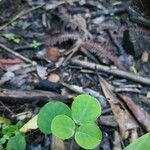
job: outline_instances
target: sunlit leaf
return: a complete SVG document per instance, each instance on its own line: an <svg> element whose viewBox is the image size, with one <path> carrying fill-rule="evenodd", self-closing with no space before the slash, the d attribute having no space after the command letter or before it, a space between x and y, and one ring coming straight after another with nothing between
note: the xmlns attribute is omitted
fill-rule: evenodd
<svg viewBox="0 0 150 150"><path fill-rule="evenodd" d="M90 124L84 124L79 127L76 132L75 137L76 142L83 148L88 149L92 149L96 147L100 144L102 138L102 134L99 128L96 124L92 124L88 123Z"/></svg>
<svg viewBox="0 0 150 150"><path fill-rule="evenodd" d="M56 117L58 115L59 115L63 114L68 116L71 117L71 111L69 107L63 103L61 102L50 102L45 105L43 107L40 111L38 115L38 118L37 123L39 128L42 132L46 134L50 134L51 132L51 123L55 116Z"/></svg>
<svg viewBox="0 0 150 150"><path fill-rule="evenodd" d="M77 124L88 123L96 121L96 119L100 116L101 112L101 106L98 100L95 98L91 96L82 94L83 95L80 95L76 97L75 98L72 104L72 108L71 106L72 111L72 115L73 119Z"/></svg>
<svg viewBox="0 0 150 150"><path fill-rule="evenodd" d="M75 124L73 120L69 117L65 115L59 115L55 117L52 122L51 127L52 132L55 136L60 138L63 139L67 139L73 136L73 135L75 131Z"/></svg>

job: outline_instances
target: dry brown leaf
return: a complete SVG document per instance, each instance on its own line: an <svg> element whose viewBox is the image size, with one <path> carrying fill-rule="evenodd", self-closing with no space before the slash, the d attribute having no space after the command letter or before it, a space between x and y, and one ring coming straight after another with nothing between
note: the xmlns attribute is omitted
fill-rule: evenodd
<svg viewBox="0 0 150 150"><path fill-rule="evenodd" d="M138 134L136 130L132 130L131 134L130 143L131 143L136 139L138 138Z"/></svg>
<svg viewBox="0 0 150 150"><path fill-rule="evenodd" d="M111 107L113 113L117 121L119 126L122 139L126 139L127 138L129 134L129 130L136 129L138 128L138 126L135 120L130 114L124 106L119 100L115 94L114 94L112 90L112 86L104 80L105 79L100 78L100 81L103 92L109 103Z"/></svg>
<svg viewBox="0 0 150 150"><path fill-rule="evenodd" d="M116 131L115 130L114 135L113 148L113 150L122 150L121 145L120 136L118 132Z"/></svg>
<svg viewBox="0 0 150 150"><path fill-rule="evenodd" d="M130 97L125 94L118 94L121 99L126 103L128 107L135 117L144 128L148 131L150 131L150 114L138 105L135 103L134 102L131 97Z"/></svg>

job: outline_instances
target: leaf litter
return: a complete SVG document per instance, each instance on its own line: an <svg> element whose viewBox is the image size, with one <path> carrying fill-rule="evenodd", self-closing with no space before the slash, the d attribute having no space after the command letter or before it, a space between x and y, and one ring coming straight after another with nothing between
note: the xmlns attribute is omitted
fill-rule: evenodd
<svg viewBox="0 0 150 150"><path fill-rule="evenodd" d="M81 1L77 0L71 1L70 0L58 2L57 0L48 2L43 0L33 1L2 1L0 3L0 11L2 15L0 17L0 59L0 98L2 103L0 103L0 116L3 122L9 120L13 123L17 123L21 117L24 125L20 130L26 133L26 137L28 141L27 146L28 149L50 149L61 149L67 149L70 145L70 141L63 142L52 136L52 143L48 136L44 136L40 132L36 130L36 120L32 116L36 116L42 106L47 102L53 100L60 101L71 104L72 98L80 93L84 93L89 94L97 98L101 103L103 108L102 117L98 120L104 134L103 140L100 148L104 150L120 150L147 131L149 131L150 113L149 93L150 89L150 68L149 64L150 56L150 46L149 31L150 25L148 21L149 13L144 12L148 6L144 4L145 10L142 10L140 2L133 3L129 0L127 2L119 1L118 3L110 1ZM73 149L79 149L79 147L74 143ZM29 118L26 112L30 111L32 115ZM136 16L140 13L140 17ZM18 113L20 117L17 117Z"/></svg>

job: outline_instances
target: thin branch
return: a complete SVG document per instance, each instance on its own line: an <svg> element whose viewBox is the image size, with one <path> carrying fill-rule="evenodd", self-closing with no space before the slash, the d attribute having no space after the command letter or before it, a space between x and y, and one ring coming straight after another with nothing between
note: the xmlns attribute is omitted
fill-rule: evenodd
<svg viewBox="0 0 150 150"><path fill-rule="evenodd" d="M92 70L96 69L103 72L115 75L121 77L137 82L147 85L150 85L150 79L145 77L138 76L131 73L127 72L117 69L113 69L113 68L102 65L97 64L84 61L76 60L72 60L72 64L79 65L83 67L84 68L94 69Z"/></svg>
<svg viewBox="0 0 150 150"><path fill-rule="evenodd" d="M4 45L5 44L0 43L0 48L1 48L10 53L19 58L28 63L34 64L33 63L35 62L33 62L29 59L16 52L9 48Z"/></svg>
<svg viewBox="0 0 150 150"><path fill-rule="evenodd" d="M75 44L74 44L72 49L68 50L72 52L71 53L65 60L63 64L65 66L67 63L71 58L79 49L81 45L82 41L81 39L78 39Z"/></svg>
<svg viewBox="0 0 150 150"><path fill-rule="evenodd" d="M65 103L69 102L69 98L67 96L63 96L54 92L38 90L22 91L18 90L0 89L0 98L2 102L11 104L15 104L17 103L22 104L26 103L37 102L43 104L50 101L61 101Z"/></svg>

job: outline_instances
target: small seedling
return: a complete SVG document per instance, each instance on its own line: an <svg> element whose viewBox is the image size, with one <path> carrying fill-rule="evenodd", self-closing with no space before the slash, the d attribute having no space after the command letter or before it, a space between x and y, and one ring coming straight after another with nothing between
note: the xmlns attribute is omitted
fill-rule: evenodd
<svg viewBox="0 0 150 150"><path fill-rule="evenodd" d="M0 149L3 149L3 145L7 145L7 150L25 150L26 146L26 143L24 135L19 132L19 130L22 126L22 124L23 123L19 122L15 125L5 125L5 123L2 127L2 131L0 135Z"/></svg>
<svg viewBox="0 0 150 150"><path fill-rule="evenodd" d="M42 44L42 43L35 41L37 40L32 40L34 41L30 44L30 47L35 49L39 48Z"/></svg>
<svg viewBox="0 0 150 150"><path fill-rule="evenodd" d="M78 145L86 149L92 149L96 147L100 144L102 137L102 133L96 123L97 118L100 116L101 112L101 106L98 100L91 96L82 94L74 98L74 100L72 104L71 109L66 105L64 103L58 102L50 102L45 105L40 111L38 115L38 118L37 123L39 128L43 133L48 134L52 133L53 134L57 137L61 139L66 140L64 139L74 138Z"/></svg>
<svg viewBox="0 0 150 150"><path fill-rule="evenodd" d="M17 134L9 139L8 143L7 144L7 150L25 150L26 148L26 143L24 135L23 135L20 133Z"/></svg>
<svg viewBox="0 0 150 150"><path fill-rule="evenodd" d="M15 42L13 43L19 44L21 40L18 36L12 33L6 33L8 34L3 34L4 37L10 41Z"/></svg>

